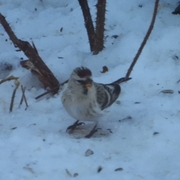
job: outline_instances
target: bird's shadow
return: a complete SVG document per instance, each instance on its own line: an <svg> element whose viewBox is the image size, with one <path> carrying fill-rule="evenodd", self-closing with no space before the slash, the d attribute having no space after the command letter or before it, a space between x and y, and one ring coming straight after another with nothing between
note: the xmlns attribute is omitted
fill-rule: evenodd
<svg viewBox="0 0 180 180"><path fill-rule="evenodd" d="M95 125L94 123L82 123L82 124L77 126L73 131L68 131L67 129L67 133L74 138L78 138L76 139L83 138L88 138L85 136L89 135L90 131L91 132ZM101 125L99 123L96 128L97 131L89 138L95 138L106 137L110 135L111 133L112 135L112 131L111 129L107 129L103 127L99 126Z"/></svg>

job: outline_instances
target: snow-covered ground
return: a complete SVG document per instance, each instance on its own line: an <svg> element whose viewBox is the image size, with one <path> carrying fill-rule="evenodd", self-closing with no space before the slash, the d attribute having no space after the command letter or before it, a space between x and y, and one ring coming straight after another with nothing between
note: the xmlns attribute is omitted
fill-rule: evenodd
<svg viewBox="0 0 180 180"><path fill-rule="evenodd" d="M179 2L175 0L161 0L159 6L156 22L152 33L131 75L132 79L126 83L122 84L122 92L117 102L112 105L98 125L105 131L110 128L112 132L104 135L95 135L91 139L77 138L75 134L71 135L66 132L66 128L75 121L65 111L60 100L61 92L53 97L47 96L37 100L34 98L45 91L41 84L31 72L21 67L20 62L21 58L27 59L22 52L17 52L8 37L2 26L0 24L0 80L12 75L18 77L21 84L26 87L26 96L29 106L26 110L24 103L19 107L21 96L21 89L17 90L13 111L9 113L11 97L15 86L13 81L6 82L0 85L0 180L7 180L56 180L60 179L64 180L73 178L81 180L115 180L119 179L128 180L139 180L144 179L153 180L180 180L180 114L179 97L180 83L176 83L180 78L180 16L171 14ZM109 83L125 75L145 35L150 23L154 5L154 1L144 0L109 0L107 4L106 25L106 36L105 49L96 56L90 53L88 40L81 9L77 0L25 0L0 0L0 11L6 18L18 38L35 43L41 57L60 82L64 82L75 67L83 65L91 69L93 73L95 82ZM89 4L93 18L95 18L95 8L96 0L90 0ZM12 70L5 70L4 63L12 64ZM109 72L101 73L103 66L108 66ZM86 157L85 152L89 149L93 151L92 155ZM172 94L161 93L162 90L173 90ZM112 35L119 35L116 40Z"/></svg>

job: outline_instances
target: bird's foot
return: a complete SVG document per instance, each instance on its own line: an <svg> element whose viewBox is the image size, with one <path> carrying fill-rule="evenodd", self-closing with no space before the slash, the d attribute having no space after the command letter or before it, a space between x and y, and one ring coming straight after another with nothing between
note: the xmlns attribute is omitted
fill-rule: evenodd
<svg viewBox="0 0 180 180"><path fill-rule="evenodd" d="M97 123L93 128L88 135L85 136L85 138L90 138L101 128L97 128Z"/></svg>
<svg viewBox="0 0 180 180"><path fill-rule="evenodd" d="M66 130L66 132L72 133L76 128L77 127L85 124L83 122L79 122L79 120L77 120L73 125L69 126Z"/></svg>

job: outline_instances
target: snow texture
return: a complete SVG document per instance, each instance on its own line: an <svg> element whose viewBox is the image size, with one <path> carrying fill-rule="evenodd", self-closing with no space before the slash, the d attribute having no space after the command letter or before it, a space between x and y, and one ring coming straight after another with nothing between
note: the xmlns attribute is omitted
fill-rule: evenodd
<svg viewBox="0 0 180 180"><path fill-rule="evenodd" d="M26 96L29 106L26 110L24 102L20 107L21 92L20 87L17 91L13 111L9 112L11 97L15 86L13 80L0 84L0 180L56 180L60 179L97 180L115 180L119 179L128 180L180 180L180 109L179 105L180 75L180 15L172 15L172 11L177 7L179 1L160 0L157 18L152 33L140 57L131 74L132 80L121 85L122 91L117 101L109 108L98 125L105 133L94 135L91 139L77 138L77 134L68 134L65 129L76 121L65 112L60 99L62 91L53 97L45 96L37 100L34 98L45 91L42 85L31 72L21 67L20 60L28 58L21 52L17 51L1 25L0 26L0 80L12 75L19 78L20 83L26 87ZM105 49L97 55L91 54L81 9L77 0L0 0L0 11L6 18L18 38L35 43L41 57L61 83L68 79L73 69L79 66L86 66L92 70L95 82L109 83L125 75L146 33L150 23L154 6L154 1L144 0L109 0L107 4L105 42ZM96 13L95 5L97 0L90 0L89 5L93 19L95 19ZM101 73L103 66L107 66L109 70L105 73ZM88 156L84 155L88 149L93 152ZM164 90L172 90L171 94L161 92ZM89 128L82 127L82 131L88 132ZM114 39L114 35L119 36Z"/></svg>

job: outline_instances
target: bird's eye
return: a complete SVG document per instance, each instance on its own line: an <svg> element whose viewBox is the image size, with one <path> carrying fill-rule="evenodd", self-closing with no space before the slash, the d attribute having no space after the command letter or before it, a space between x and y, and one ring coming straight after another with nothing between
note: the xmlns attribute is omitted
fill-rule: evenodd
<svg viewBox="0 0 180 180"><path fill-rule="evenodd" d="M85 84L86 82L82 80L77 80L77 82L81 84Z"/></svg>

